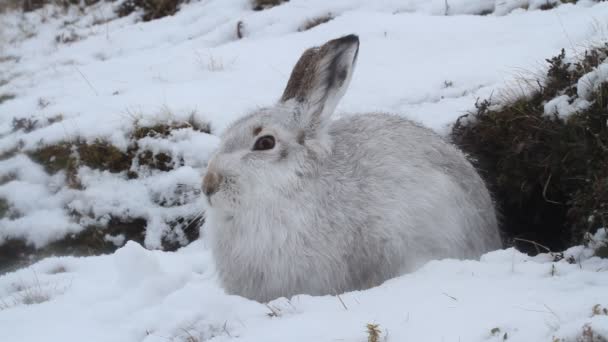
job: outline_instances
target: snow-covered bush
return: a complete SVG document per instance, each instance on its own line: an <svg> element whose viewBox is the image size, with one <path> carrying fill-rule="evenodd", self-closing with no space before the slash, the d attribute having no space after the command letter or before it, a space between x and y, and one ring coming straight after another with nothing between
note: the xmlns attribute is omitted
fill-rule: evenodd
<svg viewBox="0 0 608 342"><path fill-rule="evenodd" d="M496 103L491 99L478 102L476 111L459 119L452 131L453 140L476 159L481 169L492 188L502 216L503 228L509 237L533 240L556 250L580 243L586 233L608 225L608 44L586 50L582 57L567 58L565 51L546 61L549 65L544 80L534 80L538 83L531 94L503 100Z"/></svg>

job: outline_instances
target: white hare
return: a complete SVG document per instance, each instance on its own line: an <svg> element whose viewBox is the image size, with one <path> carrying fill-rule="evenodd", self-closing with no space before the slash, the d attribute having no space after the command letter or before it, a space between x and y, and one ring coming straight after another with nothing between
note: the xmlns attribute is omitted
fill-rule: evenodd
<svg viewBox="0 0 608 342"><path fill-rule="evenodd" d="M331 115L350 82L358 52L359 40L356 35L349 35L306 50L295 66L279 104L255 112L237 121L225 130L218 150L210 161L203 182L203 189L209 204L205 226L220 279L227 292L260 301L298 294L325 295L372 287L390 278L414 269L428 260L442 258L477 258L485 252L500 248L501 244L492 199L483 181L462 153L430 130L398 116L386 114L364 114L332 120Z"/></svg>

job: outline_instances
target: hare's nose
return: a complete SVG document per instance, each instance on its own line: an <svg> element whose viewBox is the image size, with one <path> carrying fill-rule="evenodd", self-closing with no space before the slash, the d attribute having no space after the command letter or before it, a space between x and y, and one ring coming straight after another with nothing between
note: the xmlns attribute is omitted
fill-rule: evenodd
<svg viewBox="0 0 608 342"><path fill-rule="evenodd" d="M218 191L221 184L223 180L223 175L210 171L206 173L203 179L202 191L208 197L214 194Z"/></svg>

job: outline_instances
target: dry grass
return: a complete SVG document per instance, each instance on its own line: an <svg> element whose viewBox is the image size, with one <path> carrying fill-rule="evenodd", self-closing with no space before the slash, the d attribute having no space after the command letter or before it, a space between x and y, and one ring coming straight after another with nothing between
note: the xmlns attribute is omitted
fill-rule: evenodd
<svg viewBox="0 0 608 342"><path fill-rule="evenodd" d="M593 306L592 311L592 316L608 316L608 308L605 307L599 304L597 304Z"/></svg>
<svg viewBox="0 0 608 342"><path fill-rule="evenodd" d="M577 338L577 342L608 342L608 338L604 335L595 331L590 324L585 324L582 328L582 330L581 335Z"/></svg>
<svg viewBox="0 0 608 342"><path fill-rule="evenodd" d="M368 342L380 342L380 337L382 333L380 329L378 324L373 324L369 323L366 327L367 328Z"/></svg>
<svg viewBox="0 0 608 342"><path fill-rule="evenodd" d="M0 311L9 309L16 306L23 305L34 305L43 303L49 301L54 293L59 292L59 290L55 287L49 287L48 284L42 285L35 271L33 271L33 284L27 284L25 282L14 284L14 293L7 298L3 299L0 299Z"/></svg>
<svg viewBox="0 0 608 342"><path fill-rule="evenodd" d="M196 59L199 65L204 69L211 72L216 72L223 71L227 68L232 67L236 61L236 58L232 59L227 62L225 60L210 53L206 53L204 54L200 52L196 51ZM237 37L239 37L239 32L237 32ZM242 31L240 34L242 35Z"/></svg>

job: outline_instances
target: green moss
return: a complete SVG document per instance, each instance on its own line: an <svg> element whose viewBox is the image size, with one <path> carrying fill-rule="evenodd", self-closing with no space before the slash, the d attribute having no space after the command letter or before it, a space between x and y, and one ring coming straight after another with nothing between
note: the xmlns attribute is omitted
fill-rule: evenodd
<svg viewBox="0 0 608 342"><path fill-rule="evenodd" d="M452 131L452 140L473 157L492 190L502 215L503 229L509 237L518 237L536 241L557 250L580 243L585 232L592 232L600 227L608 225L608 128L606 124L608 117L608 83L602 85L592 96L593 101L590 107L572 115L565 120L544 113L544 103L564 93L574 99L577 93L577 81L581 76L597 67L608 55L608 45L588 51L577 63L566 63L564 50L557 56L547 60L549 67L544 84L530 96L518 98L494 108L489 100L478 102L476 111L458 120Z"/></svg>

